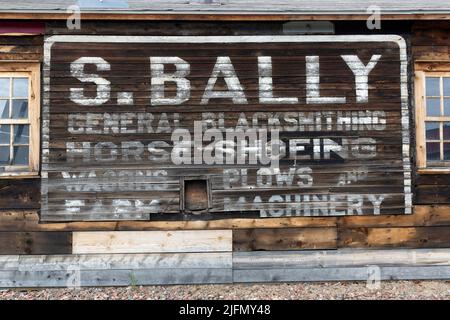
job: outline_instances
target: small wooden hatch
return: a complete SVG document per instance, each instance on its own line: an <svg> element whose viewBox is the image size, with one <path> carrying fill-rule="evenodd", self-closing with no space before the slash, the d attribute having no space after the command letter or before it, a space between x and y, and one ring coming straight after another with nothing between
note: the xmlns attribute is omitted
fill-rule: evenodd
<svg viewBox="0 0 450 320"><path fill-rule="evenodd" d="M193 178L189 177L190 178L184 178L182 184L183 187L181 191L181 210L186 213L199 214L207 212L210 206L210 192L209 179L202 177L197 177Z"/></svg>

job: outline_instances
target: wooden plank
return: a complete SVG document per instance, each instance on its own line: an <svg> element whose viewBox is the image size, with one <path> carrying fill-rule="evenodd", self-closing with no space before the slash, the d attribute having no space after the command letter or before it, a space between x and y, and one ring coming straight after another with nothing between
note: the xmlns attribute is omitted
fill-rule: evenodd
<svg viewBox="0 0 450 320"><path fill-rule="evenodd" d="M405 227L438 226L450 226L450 205L416 205L414 208L414 214L402 216L396 215L370 216L356 216L338 217L338 228L342 229L360 227Z"/></svg>
<svg viewBox="0 0 450 320"><path fill-rule="evenodd" d="M296 282L300 281L304 282L309 281L321 282L326 281L366 281L373 278L373 267L359 267L337 268L319 268L287 269L283 268L279 269L259 269L237 270L233 270L233 281L237 283L240 282L246 283L263 282ZM378 269L380 273L380 280L425 280L450 279L450 266L430 266L426 267L382 267Z"/></svg>
<svg viewBox="0 0 450 320"><path fill-rule="evenodd" d="M0 254L8 255L13 254L72 254L72 233L68 232L0 232Z"/></svg>
<svg viewBox="0 0 450 320"><path fill-rule="evenodd" d="M0 36L0 43L1 47L0 52L0 60L21 61L28 61L32 60L37 61L42 61L43 55L43 36L23 36L19 37L7 36Z"/></svg>
<svg viewBox="0 0 450 320"><path fill-rule="evenodd" d="M192 221L127 221L93 222L74 222L40 223L38 213L31 211L0 211L0 231L132 231L175 230L223 229L260 228L284 228L307 227L331 227L336 226L336 217L303 217L277 218L257 219L253 218L213 220L209 221L202 220Z"/></svg>
<svg viewBox="0 0 450 320"><path fill-rule="evenodd" d="M228 268L232 267L232 252L204 252L202 253L181 253L159 254L92 254L82 255L78 254L68 255L46 255L0 256L0 270L37 271L62 271L74 267L84 270L107 270L112 269L116 270L141 269L162 269L167 268L172 269L179 268L192 269L197 268L201 269Z"/></svg>
<svg viewBox="0 0 450 320"><path fill-rule="evenodd" d="M17 210L24 209L38 209L40 206L40 183L39 179L0 179L0 210L17 209Z"/></svg>
<svg viewBox="0 0 450 320"><path fill-rule="evenodd" d="M450 203L450 185L418 185L415 189L415 195L416 203L421 204L446 204Z"/></svg>
<svg viewBox="0 0 450 320"><path fill-rule="evenodd" d="M347 247L352 248L362 248L367 247L371 248L394 247L425 248L444 248L450 246L450 227L447 226L443 227L435 226L437 227L405 227L399 228L395 227L391 228L369 228L365 227L355 228L338 228L338 247L341 248Z"/></svg>
<svg viewBox="0 0 450 320"><path fill-rule="evenodd" d="M37 213L32 211L6 211L0 212L0 231L117 231L121 230L126 231L176 230L221 229L278 228L321 227L335 227L339 221L339 228L366 227L403 227L426 226L450 226L450 205L415 205L414 214L402 216L397 215L340 217L302 217L255 219L229 219L210 221L129 221L107 222L73 222L51 223L39 223L39 217Z"/></svg>
<svg viewBox="0 0 450 320"><path fill-rule="evenodd" d="M347 249L334 250L277 252L235 252L233 255L233 269L260 269L283 268L323 268L346 267L357 267L374 265L381 266L427 266L450 265L450 249L416 249L407 250L403 249L381 250Z"/></svg>
<svg viewBox="0 0 450 320"><path fill-rule="evenodd" d="M425 74L420 71L416 71L414 79L415 99L415 110L416 148L416 164L419 169L426 167L425 130L425 124L424 122L426 115L424 104L425 88Z"/></svg>
<svg viewBox="0 0 450 320"><path fill-rule="evenodd" d="M242 21L252 22L257 21L265 22L270 21L314 21L318 20L333 21L365 21L371 16L366 13L355 13L351 14L345 13L336 14L322 13L289 13L283 12L273 13L253 13L251 14L238 12L214 14L207 11L202 13L201 10L198 14L180 13L113 13L109 12L105 13L83 13L83 19L101 21L125 21L132 22L141 20L152 21L223 21L227 22ZM52 20L56 21L61 20L66 20L72 18L72 14L68 14L64 12L2 12L2 18L9 20ZM391 20L410 21L421 20L425 21L446 20L450 20L450 14L446 13L429 13L417 11L413 11L409 13L383 13L383 20Z"/></svg>
<svg viewBox="0 0 450 320"><path fill-rule="evenodd" d="M93 231L106 230L111 231L115 230L116 224L115 222L92 222L87 224L78 222L66 223L40 223L39 214L35 211L0 211L0 231L29 231L65 231L86 230Z"/></svg>
<svg viewBox="0 0 450 320"><path fill-rule="evenodd" d="M17 270L19 265L20 256L18 255L0 255L0 270Z"/></svg>
<svg viewBox="0 0 450 320"><path fill-rule="evenodd" d="M182 252L226 252L232 250L232 230L200 230L198 231L172 231L168 232L158 231L131 231L109 232L73 232L73 254L96 253L147 253Z"/></svg>
<svg viewBox="0 0 450 320"><path fill-rule="evenodd" d="M233 230L233 251L270 250L288 250L311 249L331 249L336 248L337 233L336 228L291 228L287 229L249 229Z"/></svg>
<svg viewBox="0 0 450 320"><path fill-rule="evenodd" d="M282 252L267 252L237 253L226 252L220 253L158 254L106 254L31 256L0 256L0 287L51 287L100 286L158 285L176 284L213 283L316 281L365 281L374 275L374 270L379 273L381 280L450 279L450 249L384 250L341 250Z"/></svg>
<svg viewBox="0 0 450 320"><path fill-rule="evenodd" d="M115 286L148 285L191 284L222 283L286 282L311 281L367 281L374 267L351 267L349 268L337 268L267 269L242 270L220 269L173 269L109 270L105 271L97 270L82 271L78 273L74 271L23 272L17 271L0 271L0 287L70 287L78 284L82 286ZM450 279L450 266L433 266L405 267L379 267L381 280L439 280Z"/></svg>
<svg viewBox="0 0 450 320"><path fill-rule="evenodd" d="M418 173L415 177L415 183L418 185L450 185L450 180L449 169L442 168L438 169L428 168L430 169L418 170L419 174Z"/></svg>
<svg viewBox="0 0 450 320"><path fill-rule="evenodd" d="M231 283L232 279L232 272L231 268L197 269L168 269L106 270L83 270L79 271L75 270L63 271L37 271L33 272L25 271L0 271L0 287L6 288L23 287L66 287L89 286L123 286L146 285L197 284L222 283Z"/></svg>

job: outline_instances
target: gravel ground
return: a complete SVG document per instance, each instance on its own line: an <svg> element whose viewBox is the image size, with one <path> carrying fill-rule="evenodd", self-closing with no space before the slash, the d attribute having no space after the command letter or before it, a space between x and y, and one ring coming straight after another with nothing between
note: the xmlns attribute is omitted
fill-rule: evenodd
<svg viewBox="0 0 450 320"><path fill-rule="evenodd" d="M211 285L155 286L117 287L70 289L30 289L0 290L0 300L9 300L13 299L28 300L36 299L43 300L74 300L84 300L88 299L103 300L144 300L199 299L203 300L208 299L272 299L276 300L283 299L413 299L435 299L450 300L450 281L400 281L396 282L382 282L379 289L368 288L364 282L335 283L303 283L281 284L263 284Z"/></svg>

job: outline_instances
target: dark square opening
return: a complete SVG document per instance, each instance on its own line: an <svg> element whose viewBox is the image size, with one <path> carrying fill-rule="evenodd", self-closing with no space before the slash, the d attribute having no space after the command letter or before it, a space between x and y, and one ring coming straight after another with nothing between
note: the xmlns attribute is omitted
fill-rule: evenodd
<svg viewBox="0 0 450 320"><path fill-rule="evenodd" d="M183 205L182 210L189 213L200 213L208 211L209 207L209 181L206 179L185 179L184 184Z"/></svg>

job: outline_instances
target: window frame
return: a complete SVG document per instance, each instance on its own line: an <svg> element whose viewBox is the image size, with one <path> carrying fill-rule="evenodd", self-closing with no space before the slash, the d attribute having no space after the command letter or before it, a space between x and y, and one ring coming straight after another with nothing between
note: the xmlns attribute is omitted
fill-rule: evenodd
<svg viewBox="0 0 450 320"><path fill-rule="evenodd" d="M2 61L0 64L0 77L27 77L29 80L28 105L28 119L16 119L12 120L3 119L0 123L3 124L9 124L6 122L21 124L21 123L29 125L29 139L28 143L29 147L29 164L22 166L1 166L5 170L0 172L0 179L19 177L35 177L39 176L40 162L40 69L41 67L39 62L6 62Z"/></svg>

